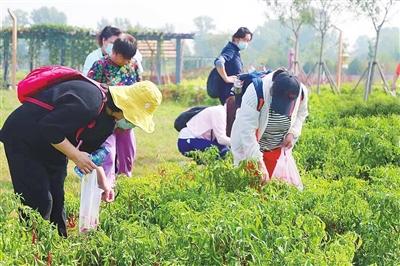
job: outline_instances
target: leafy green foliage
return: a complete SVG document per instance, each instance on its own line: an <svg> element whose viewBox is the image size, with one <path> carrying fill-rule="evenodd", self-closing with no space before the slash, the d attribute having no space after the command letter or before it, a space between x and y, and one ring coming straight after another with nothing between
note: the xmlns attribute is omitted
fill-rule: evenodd
<svg viewBox="0 0 400 266"><path fill-rule="evenodd" d="M240 167L232 167L232 158L218 159L216 149L195 155L202 164L198 165L191 161L158 163L142 178L119 177L117 184L118 196L113 204L102 204L99 230L86 234L77 234L77 228L70 228L68 239L60 238L53 227L35 212L20 205L10 189L3 191L0 206L0 261L5 265L46 264L50 259L54 265L351 265L397 265L400 261L400 160L399 142L400 122L395 100L378 92L373 94L369 103L365 104L351 96L347 87L341 96L324 93L320 96L312 95L310 101L310 116L293 153L301 172L305 191L299 191L283 182L273 181L260 189L257 178ZM68 221L72 226L79 211L78 183L69 181L66 202ZM17 211L22 208L29 214L30 220L20 221ZM170 101L167 105L174 116L182 106L176 107ZM33 231L38 238L32 245ZM10 102L2 108L9 112Z"/></svg>

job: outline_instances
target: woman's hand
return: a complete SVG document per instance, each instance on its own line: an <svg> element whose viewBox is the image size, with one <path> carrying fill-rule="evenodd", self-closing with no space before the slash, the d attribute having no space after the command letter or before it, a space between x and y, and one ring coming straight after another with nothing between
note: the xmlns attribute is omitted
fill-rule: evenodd
<svg viewBox="0 0 400 266"><path fill-rule="evenodd" d="M68 159L72 160L76 165L84 174L88 174L96 168L97 166L92 162L90 157L88 153L79 151L77 148L72 145L70 141L66 138L61 142L56 144L51 144L54 148L61 152L68 157Z"/></svg>
<svg viewBox="0 0 400 266"><path fill-rule="evenodd" d="M84 174L88 174L92 172L97 167L92 161L89 154L88 153L77 150L72 157L73 158L70 158L76 165Z"/></svg>
<svg viewBox="0 0 400 266"><path fill-rule="evenodd" d="M282 145L283 148L289 149L293 147L294 139L294 135L292 133L288 133L284 139Z"/></svg>
<svg viewBox="0 0 400 266"><path fill-rule="evenodd" d="M261 176L260 183L262 187L264 185L269 181L270 177L268 171L263 160L260 160L258 164L259 170L261 174Z"/></svg>
<svg viewBox="0 0 400 266"><path fill-rule="evenodd" d="M230 76L227 76L225 80L223 80L227 83L235 83L236 80L238 80L238 77L234 75Z"/></svg>

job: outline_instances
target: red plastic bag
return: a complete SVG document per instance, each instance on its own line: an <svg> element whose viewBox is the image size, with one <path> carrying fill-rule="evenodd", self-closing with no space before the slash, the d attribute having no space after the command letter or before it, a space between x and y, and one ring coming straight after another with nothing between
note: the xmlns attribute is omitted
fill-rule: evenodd
<svg viewBox="0 0 400 266"><path fill-rule="evenodd" d="M278 159L276 166L272 175L272 177L282 180L297 187L299 190L303 190L303 186L299 172L292 154L292 150L291 149L287 150L283 148L282 147L280 156Z"/></svg>

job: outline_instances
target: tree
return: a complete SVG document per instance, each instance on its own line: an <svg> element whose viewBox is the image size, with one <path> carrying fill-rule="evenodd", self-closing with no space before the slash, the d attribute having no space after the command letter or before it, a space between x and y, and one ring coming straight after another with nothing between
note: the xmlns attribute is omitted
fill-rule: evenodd
<svg viewBox="0 0 400 266"><path fill-rule="evenodd" d="M203 57L214 57L218 54L220 49L222 49L223 44L226 40L225 34L219 35L214 35L209 32L214 29L215 29L215 25L212 18L207 16L201 16L193 19L193 23L195 24L196 29L195 42L194 47L196 55Z"/></svg>
<svg viewBox="0 0 400 266"><path fill-rule="evenodd" d="M112 25L122 30L122 31L126 31L132 27L130 20L127 18L120 18L116 17Z"/></svg>
<svg viewBox="0 0 400 266"><path fill-rule="evenodd" d="M100 19L101 20L97 22L97 30L100 31L105 27L113 24L107 19L103 17Z"/></svg>
<svg viewBox="0 0 400 266"><path fill-rule="evenodd" d="M379 62L384 62L384 70L389 70L391 74L395 68L397 64L396 64L400 59L400 29L397 27L388 27L381 30L379 43L380 51L377 56Z"/></svg>
<svg viewBox="0 0 400 266"><path fill-rule="evenodd" d="M319 94L320 92L321 74L323 62L322 61L324 45L327 32L331 28L332 24L332 17L335 17L343 8L343 4L339 1L325 0L312 1L314 5L313 12L314 21L313 26L319 31L320 37L320 46L318 67L317 82L317 93Z"/></svg>
<svg viewBox="0 0 400 266"><path fill-rule="evenodd" d="M368 57L369 47L370 38L366 35L360 35L356 40L354 46L354 53L353 51L354 56L360 59L364 59Z"/></svg>
<svg viewBox="0 0 400 266"><path fill-rule="evenodd" d="M310 9L311 0L290 0L286 1L274 0L264 0L269 8L267 12L268 16L277 16L280 22L291 30L293 34L294 47L294 59L293 66L290 66L295 74L298 74L299 70L298 62L299 56L299 38L300 30L304 24L311 23L313 18Z"/></svg>
<svg viewBox="0 0 400 266"><path fill-rule="evenodd" d="M12 12L16 15L17 19L18 26L26 26L30 24L29 18L29 14L25 11L20 9L17 9ZM8 14L7 15L3 20L2 22L4 27L9 27L12 25L12 21Z"/></svg>
<svg viewBox="0 0 400 266"><path fill-rule="evenodd" d="M346 72L347 74L352 75L360 75L362 73L363 69L362 61L357 58L354 58L350 63Z"/></svg>
<svg viewBox="0 0 400 266"><path fill-rule="evenodd" d="M375 66L377 63L376 61L381 30L385 22L387 22L389 17L389 13L394 5L394 0L350 0L350 4L355 7L358 12L363 14L367 17L369 17L373 25L376 34L372 57L372 62L369 63L368 73L365 91L364 98L366 101L371 91L373 80Z"/></svg>
<svg viewBox="0 0 400 266"><path fill-rule="evenodd" d="M52 7L41 7L41 8L33 10L31 13L31 17L33 24L66 24L67 22L67 16L62 11L58 11L56 8Z"/></svg>
<svg viewBox="0 0 400 266"><path fill-rule="evenodd" d="M166 32L171 33L175 32L175 27L174 25L170 23L166 23L164 26L159 29L162 32Z"/></svg>
<svg viewBox="0 0 400 266"><path fill-rule="evenodd" d="M197 29L197 31L199 35L208 34L210 31L215 30L216 27L214 23L212 18L207 16L201 16L194 18L193 21L194 24Z"/></svg>

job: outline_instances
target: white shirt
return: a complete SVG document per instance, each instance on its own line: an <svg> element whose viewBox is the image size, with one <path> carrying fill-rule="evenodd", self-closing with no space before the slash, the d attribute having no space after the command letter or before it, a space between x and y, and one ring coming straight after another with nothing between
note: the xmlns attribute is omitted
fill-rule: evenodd
<svg viewBox="0 0 400 266"><path fill-rule="evenodd" d="M84 66L82 71L83 75L87 76L88 73L91 68L95 62L103 58L103 54L100 47L90 53L86 58L85 63L84 61Z"/></svg>
<svg viewBox="0 0 400 266"><path fill-rule="evenodd" d="M218 143L222 145L230 145L231 140L226 134L226 110L225 106L220 105L208 107L203 110L191 118L187 123L187 127L180 131L184 130L183 134L179 134L179 138L187 138L193 136L190 138L199 138L203 139L212 140L215 138Z"/></svg>
<svg viewBox="0 0 400 266"><path fill-rule="evenodd" d="M187 139L196 138L190 130L186 127L182 129L181 130L179 133L178 138L181 139Z"/></svg>
<svg viewBox="0 0 400 266"><path fill-rule="evenodd" d="M265 130L267 125L271 100L271 95L270 90L272 86L272 78L273 72L263 77L263 84L264 104L259 113L257 110L257 95L253 84L250 84L243 96L241 106L236 113L236 118L232 126L231 143L232 151L235 165L238 165L240 161L245 160L253 159L258 161L262 159L262 152L260 151L259 138ZM301 100L302 97L297 97L296 103L291 118L291 124L288 133L292 133L296 139L300 136L303 123L308 114L308 92L306 87L301 83L301 88L304 94L304 99Z"/></svg>

